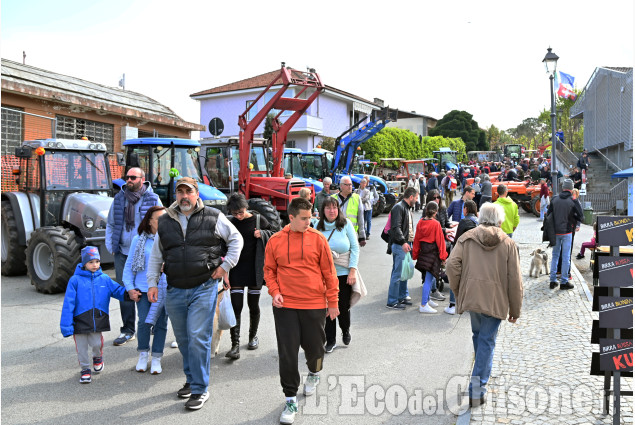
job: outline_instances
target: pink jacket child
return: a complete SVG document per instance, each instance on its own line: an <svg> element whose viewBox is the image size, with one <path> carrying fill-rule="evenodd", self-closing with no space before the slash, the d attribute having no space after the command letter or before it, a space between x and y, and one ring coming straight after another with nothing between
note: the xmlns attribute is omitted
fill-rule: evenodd
<svg viewBox="0 0 635 425"><path fill-rule="evenodd" d="M576 259L580 260L580 259L584 258L585 249L595 249L597 245L596 246L597 228L597 222L593 224L594 231L594 235L591 240L590 242L586 242L582 243L580 252L577 254Z"/></svg>

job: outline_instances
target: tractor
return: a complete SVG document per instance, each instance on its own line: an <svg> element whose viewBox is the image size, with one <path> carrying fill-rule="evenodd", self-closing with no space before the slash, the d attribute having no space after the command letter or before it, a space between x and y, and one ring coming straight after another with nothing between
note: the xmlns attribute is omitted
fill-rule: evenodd
<svg viewBox="0 0 635 425"><path fill-rule="evenodd" d="M87 245L98 246L102 264L113 263L113 256L105 249L105 238L107 215L113 199L109 165L105 145L86 140L46 139L23 142L21 147L16 149L15 155L19 160L19 166L12 171L18 185L18 192L2 192L2 275L18 275L27 272L37 291L44 293L56 293L63 292L79 261L81 248Z"/></svg>
<svg viewBox="0 0 635 425"><path fill-rule="evenodd" d="M124 141L123 145L125 149L125 160L119 156L119 163L128 167L138 167L143 170L154 191L159 197L164 206L169 207L175 200L175 182L182 177L190 177L198 181L199 195L204 204L218 209L225 213L227 198L221 191L211 185L202 182L197 163L201 146L198 141L188 139L152 138L139 138ZM113 181L115 190L118 190L126 183L121 179Z"/></svg>

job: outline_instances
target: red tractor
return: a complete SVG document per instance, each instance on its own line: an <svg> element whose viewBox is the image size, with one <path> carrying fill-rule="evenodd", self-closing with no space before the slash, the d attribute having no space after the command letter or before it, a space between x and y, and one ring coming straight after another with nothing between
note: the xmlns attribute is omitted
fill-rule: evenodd
<svg viewBox="0 0 635 425"><path fill-rule="evenodd" d="M212 179L216 187L227 194L239 190L248 200L250 207L264 215L274 226L278 224L278 213L284 222L287 218L286 211L291 200L296 197L301 188L308 187L303 180L292 178L285 174L282 164L286 139L289 131L324 89L324 85L313 69L306 72L288 68L283 65L279 73L239 117L240 130L238 139L201 139L202 151L200 157L204 178ZM255 140L254 133L270 112L275 110L277 114L273 121L273 131L270 147L264 140ZM253 118L248 119L249 112L258 107L260 99L275 85L282 85L271 97L258 111ZM284 122L279 121L284 111L293 111ZM290 91L295 92L295 97L283 97ZM313 189L310 185L311 201L315 198Z"/></svg>

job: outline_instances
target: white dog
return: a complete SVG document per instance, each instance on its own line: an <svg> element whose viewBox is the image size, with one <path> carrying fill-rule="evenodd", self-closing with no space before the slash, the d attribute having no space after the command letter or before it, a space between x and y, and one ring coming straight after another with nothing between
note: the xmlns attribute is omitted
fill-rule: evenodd
<svg viewBox="0 0 635 425"><path fill-rule="evenodd" d="M538 277L543 269L545 274L549 274L548 267L548 254L544 251L543 251L539 247L530 254L533 258L530 267L529 276L532 277ZM533 275L535 271L535 276Z"/></svg>

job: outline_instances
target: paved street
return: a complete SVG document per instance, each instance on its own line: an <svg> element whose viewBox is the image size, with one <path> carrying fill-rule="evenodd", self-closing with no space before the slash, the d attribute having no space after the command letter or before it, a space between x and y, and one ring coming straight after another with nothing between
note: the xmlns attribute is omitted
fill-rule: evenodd
<svg viewBox="0 0 635 425"><path fill-rule="evenodd" d="M523 313L516 326L504 321L499 332L489 403L467 415L464 406L457 406L457 394L471 371L472 351L469 316L421 315L416 306L422 292L418 272L408 285L415 305L404 312L385 309L391 257L385 254L386 244L377 237L386 220L386 214L373 221L373 237L362 251L360 267L370 294L352 309L352 343L346 348L338 337L338 348L326 357L317 397L309 398L299 395L300 412L296 424L339 423L364 424L545 423L610 423L610 419L599 416L601 379L589 376L590 354L591 307L578 274L574 273L575 291L548 290L548 278L528 279L530 252L540 244L539 224L534 217L521 212L521 224L514 237L520 248L525 290ZM111 302L111 332L105 334L105 370L88 385L78 384L79 373L73 340L60 337L59 320L63 295L39 295L24 277L2 278L2 421L6 423L169 423L173 422L231 424L242 423L277 424L283 398L278 376L275 337L268 293L261 296L262 315L259 350L241 352L241 359L231 364L222 356L230 348L229 335L223 335L219 357L212 359L210 401L198 412L186 411L175 394L184 382L179 351L167 347L161 376L135 373L136 341L121 347L111 346L121 324L118 302ZM562 385L564 393L575 389L579 395L588 386L592 407L567 408L566 402L546 405L539 397ZM624 398L624 422L632 422L631 399ZM585 225L576 238L576 246L590 238L590 227ZM523 389L531 395L538 394L537 403L519 402ZM300 371L305 374L304 358L300 356ZM241 348L247 345L245 328ZM167 342L174 340L170 329ZM440 303L439 312L448 303Z"/></svg>

